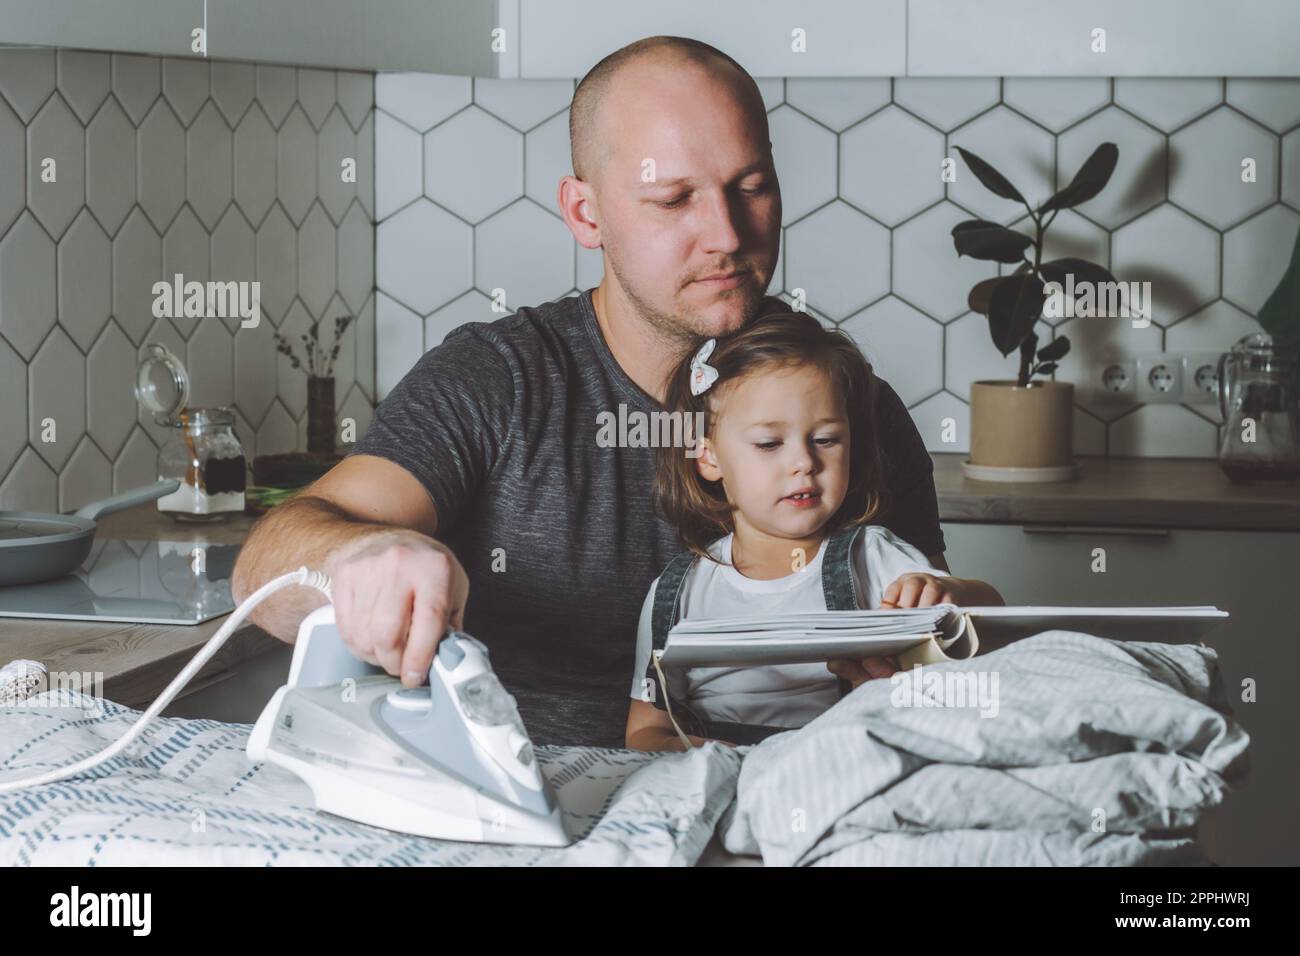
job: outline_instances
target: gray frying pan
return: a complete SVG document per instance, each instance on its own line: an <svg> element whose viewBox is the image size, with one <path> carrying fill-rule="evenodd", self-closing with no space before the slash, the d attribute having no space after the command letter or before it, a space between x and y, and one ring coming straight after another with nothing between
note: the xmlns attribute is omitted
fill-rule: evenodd
<svg viewBox="0 0 1300 956"><path fill-rule="evenodd" d="M0 587L4 587L46 581L74 572L86 560L95 539L96 518L162 497L178 489L180 485L179 479L167 479L86 505L69 515L28 512L0 511Z"/></svg>

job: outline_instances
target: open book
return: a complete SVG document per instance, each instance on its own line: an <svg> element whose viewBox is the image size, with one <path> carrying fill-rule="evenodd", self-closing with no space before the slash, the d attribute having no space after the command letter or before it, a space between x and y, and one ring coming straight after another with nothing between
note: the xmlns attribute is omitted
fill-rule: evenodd
<svg viewBox="0 0 1300 956"><path fill-rule="evenodd" d="M756 666L793 663L811 663L876 656L898 656L901 668L969 658L979 650L981 636L994 647L1053 628L1078 631L1106 638L1174 643L1195 642L1229 615L1211 606L1146 607L1000 606L959 607L950 603L921 608L801 612L763 617L690 620L680 622L670 630L663 649L654 652L662 667Z"/></svg>

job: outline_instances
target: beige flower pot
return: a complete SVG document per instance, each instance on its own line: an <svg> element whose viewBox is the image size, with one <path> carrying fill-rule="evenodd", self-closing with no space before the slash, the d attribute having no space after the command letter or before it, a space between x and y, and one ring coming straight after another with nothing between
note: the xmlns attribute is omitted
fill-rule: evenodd
<svg viewBox="0 0 1300 956"><path fill-rule="evenodd" d="M962 466L966 476L980 480L1005 481L1064 481L1077 477L1078 470L1072 454L1073 384L1063 382L1040 381L1021 388L1014 380L975 381L971 387L971 448L969 461Z"/></svg>

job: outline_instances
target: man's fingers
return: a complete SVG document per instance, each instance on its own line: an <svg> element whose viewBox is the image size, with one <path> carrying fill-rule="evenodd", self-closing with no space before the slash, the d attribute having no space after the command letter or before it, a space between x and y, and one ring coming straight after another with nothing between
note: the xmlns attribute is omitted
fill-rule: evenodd
<svg viewBox="0 0 1300 956"><path fill-rule="evenodd" d="M438 644L447 631L449 617L445 599L446 583L439 581L414 592L409 634L401 662L401 680L405 687L416 687L422 684L430 668Z"/></svg>

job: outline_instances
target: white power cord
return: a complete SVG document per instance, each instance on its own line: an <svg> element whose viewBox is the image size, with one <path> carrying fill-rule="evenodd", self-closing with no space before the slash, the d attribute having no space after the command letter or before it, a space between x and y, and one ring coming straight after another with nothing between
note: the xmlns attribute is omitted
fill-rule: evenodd
<svg viewBox="0 0 1300 956"><path fill-rule="evenodd" d="M177 695L215 654L235 630L259 603L274 592L291 585L300 584L313 587L331 598L330 578L323 573L303 566L294 571L273 579L253 593L235 610L221 627L123 736L100 752L75 763L34 777L0 782L0 794L54 782L82 773L117 755L143 732L146 725L172 702Z"/></svg>

